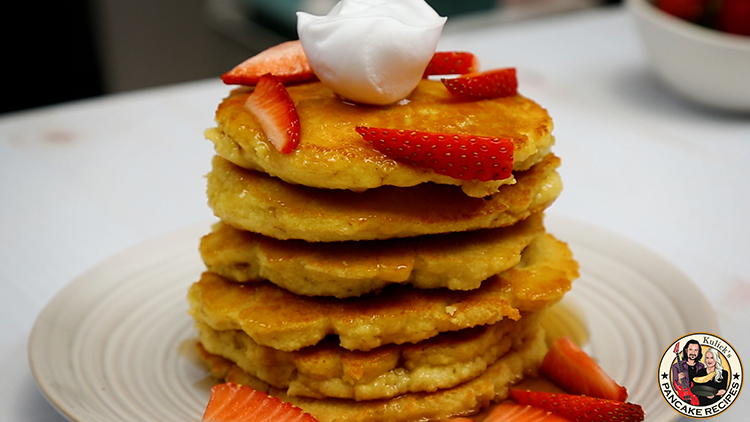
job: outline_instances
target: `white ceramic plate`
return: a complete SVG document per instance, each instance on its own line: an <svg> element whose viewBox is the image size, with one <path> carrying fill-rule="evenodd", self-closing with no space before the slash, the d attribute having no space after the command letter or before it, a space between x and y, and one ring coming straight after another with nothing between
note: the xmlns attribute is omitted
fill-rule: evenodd
<svg viewBox="0 0 750 422"><path fill-rule="evenodd" d="M32 371L41 390L55 408L69 420L81 422L150 420L182 422L199 421L208 398L211 381L193 349L194 333L186 299L187 286L198 279L204 267L197 251L199 238L209 231L209 223L191 227L144 244L111 258L70 283L45 308L38 317L29 339L29 357ZM590 341L586 348L615 379L629 388L630 400L643 405L649 422L667 422L679 416L661 398L657 382L658 363L664 350L677 338L692 332L719 332L715 314L696 286L672 265L645 249L621 237L583 223L552 215L546 217L549 231L570 244L581 265L581 277L566 297L585 315L590 331Z"/></svg>

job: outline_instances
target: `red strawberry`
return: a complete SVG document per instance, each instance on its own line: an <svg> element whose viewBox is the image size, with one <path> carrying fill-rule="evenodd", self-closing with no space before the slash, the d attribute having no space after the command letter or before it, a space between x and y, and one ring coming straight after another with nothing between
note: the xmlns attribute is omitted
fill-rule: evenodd
<svg viewBox="0 0 750 422"><path fill-rule="evenodd" d="M434 75L444 75L465 74L477 71L479 67L478 59L472 53L464 52L436 52L428 64L423 77Z"/></svg>
<svg viewBox="0 0 750 422"><path fill-rule="evenodd" d="M300 40L295 40L282 43L269 48L246 60L221 76L221 78L225 84L255 85L263 74L270 73L278 77L283 84L291 84L308 81L315 80L316 78L304 52Z"/></svg>
<svg viewBox="0 0 750 422"><path fill-rule="evenodd" d="M282 153L288 153L296 148L300 140L300 122L294 104L285 87L277 77L270 74L262 75L254 90L247 98L245 106L254 116L260 125L269 141Z"/></svg>
<svg viewBox="0 0 750 422"><path fill-rule="evenodd" d="M669 14L684 20L695 22L703 15L706 0L657 0L655 3L656 7Z"/></svg>
<svg viewBox="0 0 750 422"><path fill-rule="evenodd" d="M540 408L508 402L504 402L493 407L489 414L481 422L570 422L570 421Z"/></svg>
<svg viewBox="0 0 750 422"><path fill-rule="evenodd" d="M255 390L250 387L229 383L215 385L211 390L211 395L201 422L316 422L315 418L289 403L284 402L263 392Z"/></svg>
<svg viewBox="0 0 750 422"><path fill-rule="evenodd" d="M750 0L724 0L718 14L718 29L725 32L740 35L750 36Z"/></svg>
<svg viewBox="0 0 750 422"><path fill-rule="evenodd" d="M461 134L448 134L394 129L374 128L359 126L355 129L367 141L371 143L376 149L394 160L402 161L418 167L429 168L438 173L462 180L478 179L479 181L502 180L512 175L514 143L512 139Z"/></svg>
<svg viewBox="0 0 750 422"><path fill-rule="evenodd" d="M618 401L575 395L525 390L513 389L510 392L510 397L519 404L540 408L575 422L591 422L598 421L619 422L638 422L644 420L644 411L640 405Z"/></svg>
<svg viewBox="0 0 750 422"><path fill-rule="evenodd" d="M626 388L618 384L587 354L581 349L568 337L561 337L553 342L541 365L541 370L549 379L569 393L620 401L624 401L628 398Z"/></svg>
<svg viewBox="0 0 750 422"><path fill-rule="evenodd" d="M513 96L517 94L517 89L518 85L515 68L506 68L502 69L497 69L479 73L473 73L454 78L444 78L440 80L452 94L465 99L483 99Z"/></svg>

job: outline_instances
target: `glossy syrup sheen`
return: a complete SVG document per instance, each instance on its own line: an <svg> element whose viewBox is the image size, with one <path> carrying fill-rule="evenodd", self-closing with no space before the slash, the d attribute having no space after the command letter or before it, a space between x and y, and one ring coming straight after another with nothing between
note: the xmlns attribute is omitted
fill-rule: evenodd
<svg viewBox="0 0 750 422"><path fill-rule="evenodd" d="M569 337L582 348L589 340L589 331L585 316L575 302L566 298L544 311L539 322L546 332L546 341L548 346L557 338L565 336ZM560 393L566 392L546 378L542 373L535 377L527 377L513 388ZM466 417L464 421L455 420L450 422L482 422L498 403L494 403L475 415Z"/></svg>
<svg viewBox="0 0 750 422"><path fill-rule="evenodd" d="M310 148L314 153L342 155L348 157L363 156L358 158L379 160L379 154L373 154L370 148L363 148L364 143L354 130L355 126L387 127L450 133L461 133L488 136L510 137L514 139L518 160L526 158L523 152L532 139L539 138L550 133L553 126L547 111L531 100L520 95L483 101L467 101L454 98L440 82L424 80L407 99L388 106L359 105L343 101L321 83L310 83L287 87L300 119L302 144L299 149ZM244 107L249 91L239 91L225 100L219 107L216 116L239 128L238 134L254 138L261 129Z"/></svg>
<svg viewBox="0 0 750 422"><path fill-rule="evenodd" d="M546 332L547 340L548 345L552 343L555 339L566 336L571 338L579 347L583 347L588 343L590 334L584 314L574 301L565 298L564 300L548 309L542 318L540 323Z"/></svg>
<svg viewBox="0 0 750 422"><path fill-rule="evenodd" d="M316 187L359 190L377 187L384 185L409 186L431 181L456 185L464 182L431 171L396 162L377 151L356 132L355 126L363 126L445 133L454 133L513 138L514 144L514 170L525 170L542 159L552 145L552 121L546 110L531 100L519 95L505 98L475 101L460 100L453 97L440 82L424 80L407 99L388 106L375 106L357 105L343 101L321 83L309 83L287 87L300 119L301 139L297 148L289 154L282 154L269 144L259 124L244 106L250 92L246 89L237 90L220 104L216 113L217 128L208 130L205 135L214 142L217 153L240 167L262 171L292 183Z"/></svg>
<svg viewBox="0 0 750 422"><path fill-rule="evenodd" d="M511 269L484 281L480 288L468 291L447 291L443 289L422 290L400 285L390 286L379 294L345 299L300 297L269 283L254 283L239 285L212 273L206 273L190 289L191 312L196 319L210 325L216 330L241 329L258 343L281 350L291 351L316 344L328 335L337 335L341 346L348 349L367 351L384 344L422 341L439 333L495 323L505 318L519 320L522 311L539 311L560 301L578 275L578 265L567 246L548 234L535 239L524 251L522 262Z"/></svg>

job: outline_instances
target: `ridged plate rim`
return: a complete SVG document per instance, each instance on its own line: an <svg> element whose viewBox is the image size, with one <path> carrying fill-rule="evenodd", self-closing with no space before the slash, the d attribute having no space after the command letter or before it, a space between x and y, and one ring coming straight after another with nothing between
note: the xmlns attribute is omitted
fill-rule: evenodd
<svg viewBox="0 0 750 422"><path fill-rule="evenodd" d="M189 285L198 279L204 268L198 252L198 240L210 230L211 221L187 227L133 247L106 260L70 282L45 307L37 317L29 338L28 355L33 375L42 393L61 415L73 422L152 420L182 422L200 419L208 398L211 381L191 346L195 337L185 295ZM615 379L628 387L631 400L644 406L648 422L671 422L680 416L660 397L658 382L658 363L664 350L677 338L692 332L718 333L718 323L713 308L697 286L679 269L652 251L622 236L581 221L549 213L545 219L548 231L569 244L581 266L581 276L565 299L582 313L590 329L590 340L586 348Z"/></svg>

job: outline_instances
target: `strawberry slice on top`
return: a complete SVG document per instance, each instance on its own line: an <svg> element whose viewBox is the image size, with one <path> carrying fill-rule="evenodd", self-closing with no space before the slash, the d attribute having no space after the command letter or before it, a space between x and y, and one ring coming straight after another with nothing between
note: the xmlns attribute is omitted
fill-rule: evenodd
<svg viewBox="0 0 750 422"><path fill-rule="evenodd" d="M231 383L216 384L211 390L211 395L201 422L317 422L315 418L298 407L262 392L249 387Z"/></svg>
<svg viewBox="0 0 750 422"><path fill-rule="evenodd" d="M280 152L285 154L293 151L300 142L300 121L294 103L282 82L276 76L269 74L261 76L254 90L248 97L245 103L245 107L255 118L263 130L267 138L276 148Z"/></svg>
<svg viewBox="0 0 750 422"><path fill-rule="evenodd" d="M503 402L493 408L481 422L571 422L570 420L563 418L541 408L509 402Z"/></svg>
<svg viewBox="0 0 750 422"><path fill-rule="evenodd" d="M625 401L628 396L626 388L620 385L609 376L587 353L581 349L568 337L560 337L553 342L543 361L540 369L546 377L569 393L618 401Z"/></svg>
<svg viewBox="0 0 750 422"><path fill-rule="evenodd" d="M455 78L442 78L441 80L451 94L460 98L472 100L507 97L517 95L518 84L516 72L516 68L503 68L482 72L466 74Z"/></svg>
<svg viewBox="0 0 750 422"><path fill-rule="evenodd" d="M456 51L450 51L446 52L436 52L426 67L423 77L427 77L433 75L459 75L466 74L478 71L479 65L478 60L474 54L468 52Z"/></svg>
<svg viewBox="0 0 750 422"><path fill-rule="evenodd" d="M511 399L522 405L528 405L548 411L574 422L593 422L597 421L618 422L639 422L644 420L645 415L641 406L633 403L576 395L515 389L511 389L510 394Z"/></svg>
<svg viewBox="0 0 750 422"><path fill-rule="evenodd" d="M718 13L718 29L722 31L738 35L750 36L750 0L724 0Z"/></svg>
<svg viewBox="0 0 750 422"><path fill-rule="evenodd" d="M431 169L438 173L462 180L476 179L480 181L499 180L507 179L512 175L514 143L511 138L492 137L461 134L451 134L358 126L355 130L377 150L390 158L418 167Z"/></svg>
<svg viewBox="0 0 750 422"><path fill-rule="evenodd" d="M222 81L229 85L233 84L253 86L258 83L262 75L269 73L275 75L283 84L292 84L310 81L317 79L306 56L299 40L295 40L282 43L269 48L246 60L221 76Z"/></svg>

